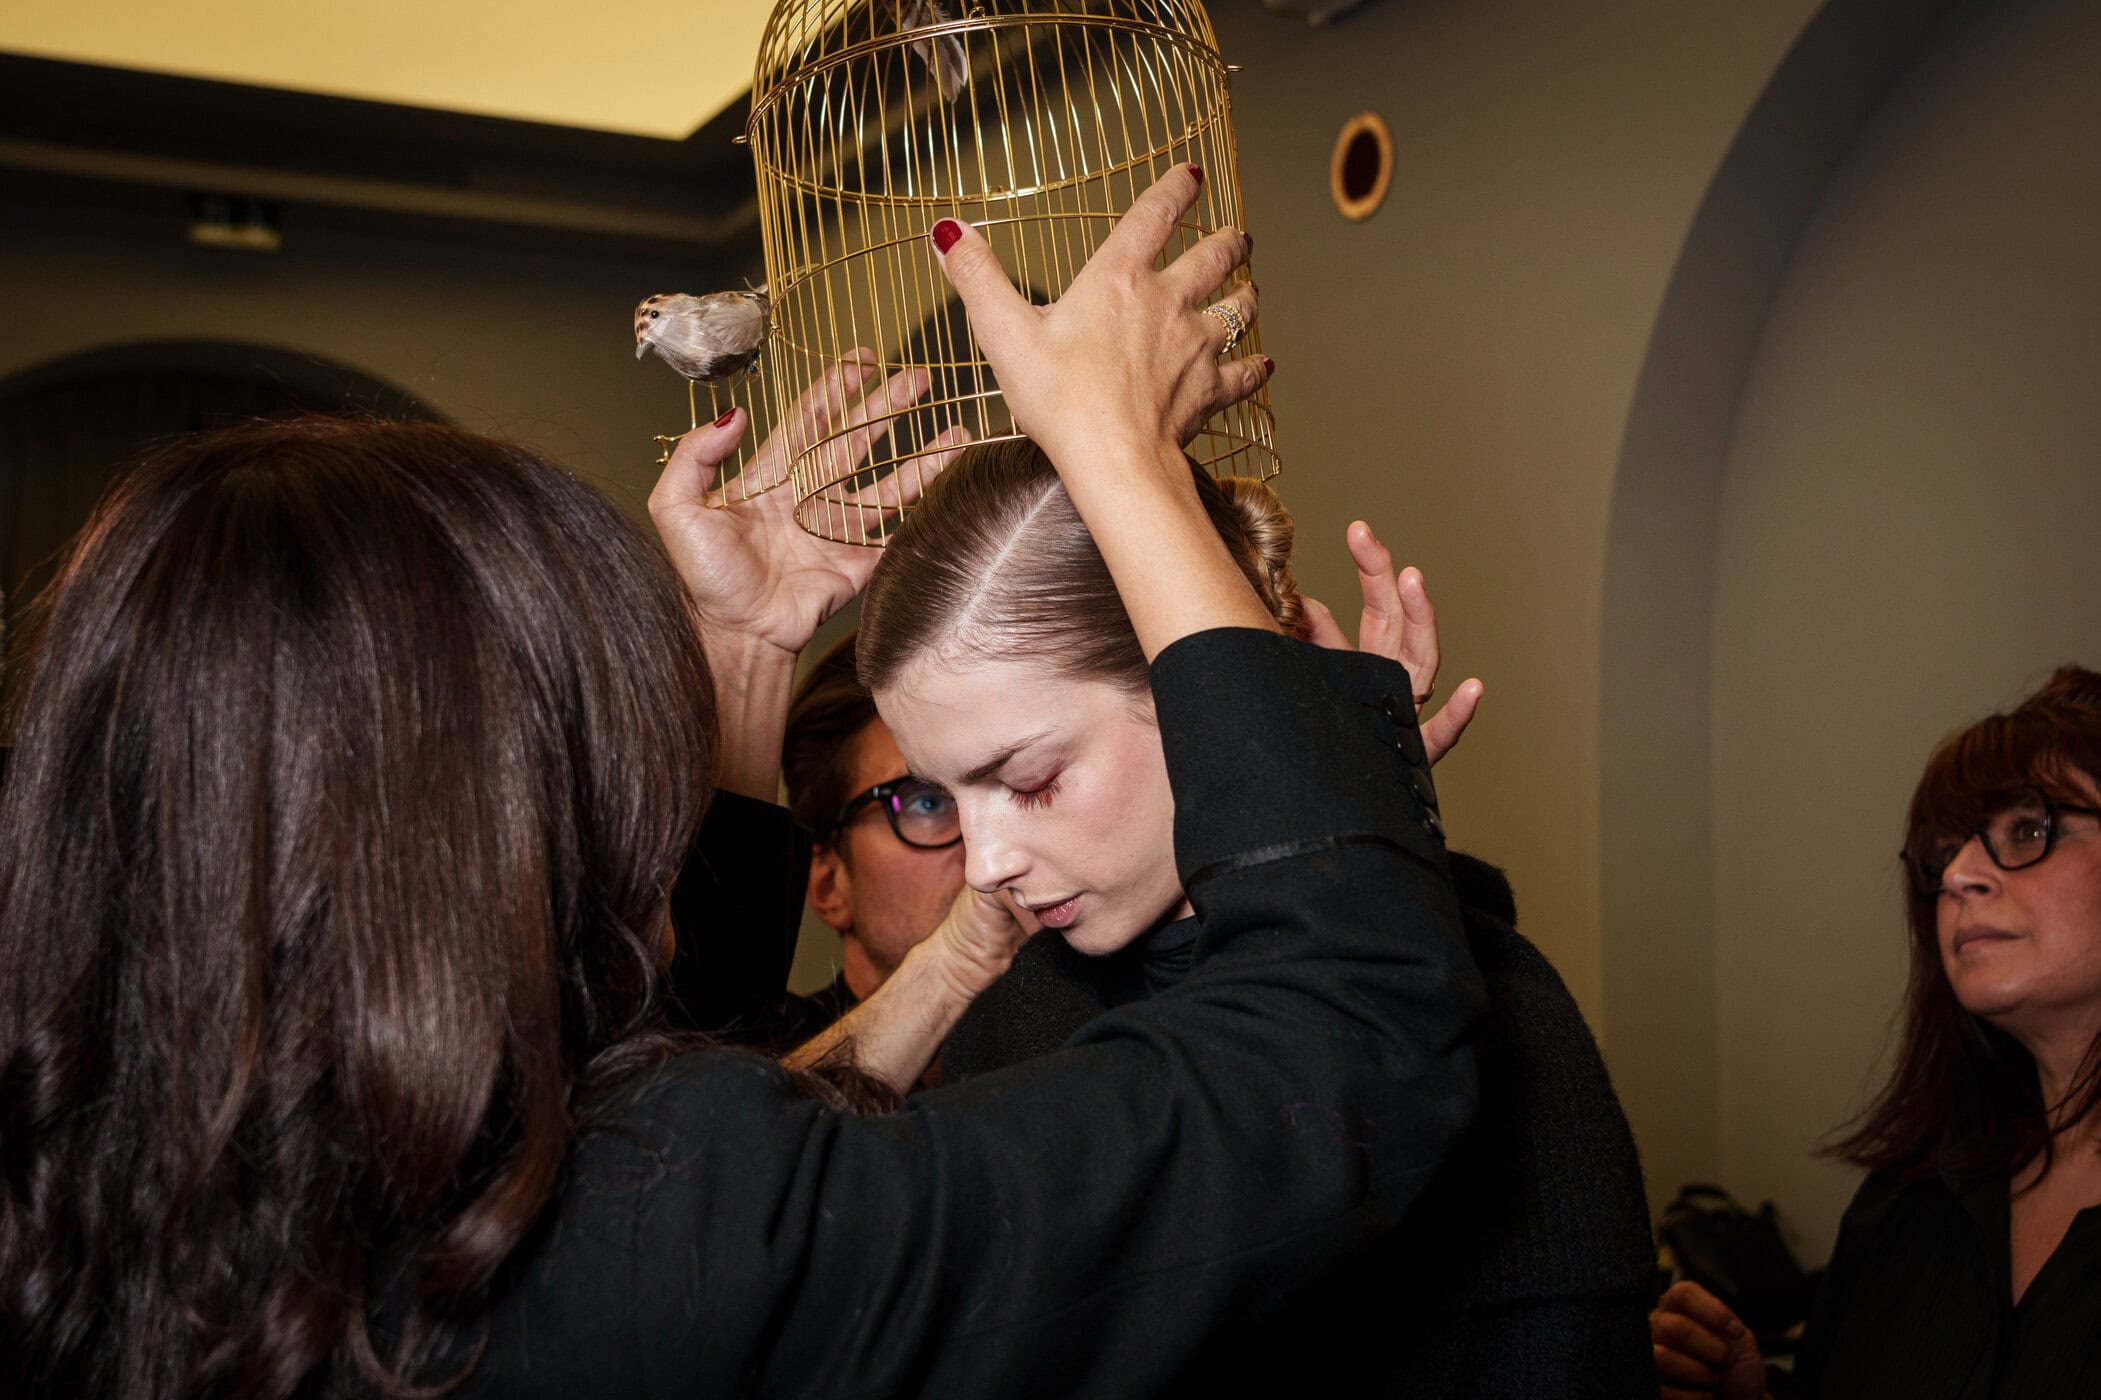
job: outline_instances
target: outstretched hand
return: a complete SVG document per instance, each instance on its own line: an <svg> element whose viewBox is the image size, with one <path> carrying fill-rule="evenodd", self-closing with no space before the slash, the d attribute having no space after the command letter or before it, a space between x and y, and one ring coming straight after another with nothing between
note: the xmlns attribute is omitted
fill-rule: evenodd
<svg viewBox="0 0 2101 1400"><path fill-rule="evenodd" d="M783 430L759 446L738 483L718 488L718 467L732 454L749 421L742 407L681 437L650 496L649 508L673 565L696 606L713 682L715 715L722 738L714 780L721 789L772 802L777 794L780 754L796 659L821 624L859 592L877 561L878 550L819 539L796 524L793 492L783 487L795 445L828 442L827 477L849 478L889 431L893 417L928 391L927 371L907 368L861 396L880 371L872 352L857 349L821 376L798 399ZM934 439L915 471L897 473L869 492L888 511L901 510L969 439L964 429L953 428Z"/></svg>
<svg viewBox="0 0 2101 1400"><path fill-rule="evenodd" d="M1484 688L1478 678L1464 680L1438 712L1426 719L1421 716L1434 692L1441 659L1436 618L1422 574L1411 566L1396 574L1391 553L1362 520L1350 524L1345 539L1357 568L1363 603L1357 646L1353 648L1330 609L1316 599L1303 596L1305 639L1332 649L1358 649L1400 662L1409 674L1426 754L1433 765L1456 745L1473 718Z"/></svg>
<svg viewBox="0 0 2101 1400"><path fill-rule="evenodd" d="M785 431L775 433L756 451L732 497L754 489L765 493L725 503L725 491L716 485L718 467L733 453L749 422L742 407L681 437L650 496L649 508L675 568L698 607L710 647L757 643L795 656L821 624L856 594L874 567L879 551L819 539L795 523L793 492L776 488L788 474L793 443L813 443L840 429L851 429L827 448L841 459L828 474L846 475L867 461L874 444L888 434L892 417L927 393L929 378L925 369L907 368L862 396L880 371L872 352L857 349L824 374L799 397ZM899 473L890 492L900 507L958 451L969 435L955 427L934 440L917 473Z"/></svg>

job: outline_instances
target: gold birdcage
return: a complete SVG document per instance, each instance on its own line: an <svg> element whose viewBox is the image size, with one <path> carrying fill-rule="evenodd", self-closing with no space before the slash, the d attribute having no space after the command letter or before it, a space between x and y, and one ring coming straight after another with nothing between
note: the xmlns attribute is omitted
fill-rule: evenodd
<svg viewBox="0 0 2101 1400"><path fill-rule="evenodd" d="M981 442L1014 436L1011 420L926 235L944 215L977 225L1025 292L1040 303L1058 297L1138 193L1179 162L1204 168L1203 192L1162 255L1170 260L1211 231L1244 226L1226 66L1199 0L976 0L780 0L764 32L755 68L749 127L772 312L761 370L742 384L710 392L714 408L737 395L754 411L739 466L746 466L765 425L785 434L785 456L802 526L827 539L879 545L919 482L922 459L951 442L958 427ZM793 410L800 389L855 350L871 352L885 372L923 371L930 389L915 405L873 412L871 442L844 422L813 432ZM1216 474L1268 477L1278 469L1267 390L1211 419L1189 450ZM780 471L752 472L744 493L778 485ZM1251 327L1239 354L1260 349Z"/></svg>

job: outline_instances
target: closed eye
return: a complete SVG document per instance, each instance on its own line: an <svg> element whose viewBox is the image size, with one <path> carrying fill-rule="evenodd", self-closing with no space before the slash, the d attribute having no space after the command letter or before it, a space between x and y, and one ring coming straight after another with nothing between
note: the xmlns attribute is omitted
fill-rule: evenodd
<svg viewBox="0 0 2101 1400"><path fill-rule="evenodd" d="M1029 788L1011 787L1010 792L1013 801L1024 810L1031 810L1050 806L1059 790L1058 773L1054 772L1041 783Z"/></svg>

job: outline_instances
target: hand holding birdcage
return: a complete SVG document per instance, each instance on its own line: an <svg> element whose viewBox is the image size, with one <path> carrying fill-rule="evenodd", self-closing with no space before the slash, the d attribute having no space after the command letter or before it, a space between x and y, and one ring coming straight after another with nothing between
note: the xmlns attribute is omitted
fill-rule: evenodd
<svg viewBox="0 0 2101 1400"><path fill-rule="evenodd" d="M825 372L795 402L788 423L757 449L743 471L750 497L727 501L716 483L718 467L732 455L750 420L741 406L681 437L649 499L650 512L677 570L699 608L711 647L755 643L793 657L807 644L820 624L856 595L876 561L875 552L816 538L796 525L790 495L766 490L789 471L790 442L824 442L841 475L852 475L889 430L896 414L926 394L929 376L920 368L898 372L870 391L881 370L870 352L857 350ZM935 438L924 472L905 479L887 478L866 488L866 508L894 516L913 500L918 490L969 438L959 427Z"/></svg>
<svg viewBox="0 0 2101 1400"><path fill-rule="evenodd" d="M732 457L750 421L742 406L684 435L670 454L649 502L652 518L699 614L707 648L722 743L713 777L719 788L771 802L776 796L782 737L795 660L823 622L859 592L878 557L874 551L816 537L798 526L790 493L764 489L784 479L790 468L790 442L819 442L842 478L855 475L901 412L927 393L928 376L919 368L892 375L863 395L881 372L871 353L858 349L820 375L793 404L787 423L756 450L729 489L717 484L721 466ZM921 472L872 483L852 496L857 506L876 520L894 519L969 438L964 429L952 428L935 439Z"/></svg>
<svg viewBox="0 0 2101 1400"><path fill-rule="evenodd" d="M1143 192L1057 302L1038 308L1014 289L987 243L955 220L943 220L931 231L946 272L968 310L974 335L1001 382L1015 424L1045 449L1111 572L1140 645L1149 659L1183 636L1223 625L1275 631L1276 622L1223 546L1196 491L1184 445L1213 413L1258 391L1275 367L1266 357L1225 358L1257 310L1253 286L1236 283L1221 303L1206 304L1209 296L1247 256L1248 238L1238 230L1209 235L1163 268L1154 267L1170 235L1201 189L1201 173L1184 165ZM1230 303L1232 314L1206 314Z"/></svg>
<svg viewBox="0 0 2101 1400"><path fill-rule="evenodd" d="M1214 413L1259 391L1274 367L1267 357L1227 358L1257 314L1257 295L1252 283L1237 283L1216 303L1209 297L1248 257L1251 240L1239 229L1211 233L1161 269L1154 264L1202 188L1201 172L1181 165L1141 194L1058 300L1047 306L1035 306L1013 286L992 248L976 231L954 220L941 220L933 233L947 276L965 304L979 345L995 371L1016 425L1060 463L1080 452L1145 452L1161 441L1180 449Z"/></svg>

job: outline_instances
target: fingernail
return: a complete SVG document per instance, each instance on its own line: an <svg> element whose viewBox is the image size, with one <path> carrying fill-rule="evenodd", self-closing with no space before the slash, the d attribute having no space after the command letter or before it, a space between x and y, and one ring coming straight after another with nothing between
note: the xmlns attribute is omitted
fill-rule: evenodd
<svg viewBox="0 0 2101 1400"><path fill-rule="evenodd" d="M737 409L733 406L714 421L714 426L719 428L728 426L735 417Z"/></svg>
<svg viewBox="0 0 2101 1400"><path fill-rule="evenodd" d="M1262 361L1265 375L1273 374L1275 366L1273 359L1267 356L1263 356Z"/></svg>
<svg viewBox="0 0 2101 1400"><path fill-rule="evenodd" d="M1204 174L1201 166L1192 163L1189 168L1193 177L1199 186L1203 184Z"/></svg>
<svg viewBox="0 0 2101 1400"><path fill-rule="evenodd" d="M945 254L960 238L963 232L961 224L956 220L945 218L936 222L931 231L931 238L939 253Z"/></svg>
<svg viewBox="0 0 2101 1400"><path fill-rule="evenodd" d="M1251 232L1242 231L1246 247L1246 255L1251 257L1254 247L1254 238Z"/></svg>
<svg viewBox="0 0 2101 1400"><path fill-rule="evenodd" d="M1252 293L1259 295L1259 286L1250 281L1249 288Z"/></svg>

